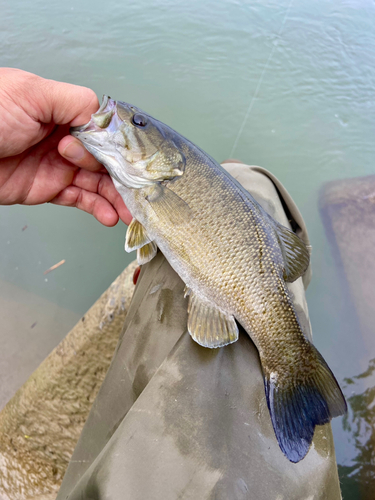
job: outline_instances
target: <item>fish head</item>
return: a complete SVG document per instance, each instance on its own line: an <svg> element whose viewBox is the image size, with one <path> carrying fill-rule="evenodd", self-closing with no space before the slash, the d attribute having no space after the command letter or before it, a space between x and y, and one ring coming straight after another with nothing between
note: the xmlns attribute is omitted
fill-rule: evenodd
<svg viewBox="0 0 375 500"><path fill-rule="evenodd" d="M176 145L172 138L171 129L138 108L124 102L114 100L107 96L103 96L103 101L98 111L92 115L90 121L85 125L71 128L70 133L80 140L89 152L101 163L105 166L111 176L123 185L130 188L139 188L159 182L172 179L183 174L185 165L184 155Z"/></svg>

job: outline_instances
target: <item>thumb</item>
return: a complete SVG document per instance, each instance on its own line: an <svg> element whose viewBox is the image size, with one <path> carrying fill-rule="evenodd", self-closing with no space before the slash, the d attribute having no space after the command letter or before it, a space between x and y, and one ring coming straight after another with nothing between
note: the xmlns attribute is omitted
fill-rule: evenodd
<svg viewBox="0 0 375 500"><path fill-rule="evenodd" d="M9 68L1 68L1 89L11 91L13 101L36 122L46 124L53 123L59 125L65 124L80 125L88 122L91 116L99 108L99 103L96 95L92 89L67 83L45 79L36 75L21 70Z"/></svg>
<svg viewBox="0 0 375 500"><path fill-rule="evenodd" d="M46 104L45 110L50 114L50 120L57 124L69 124L73 127L87 123L90 119L92 114L98 110L99 106L99 101L94 91L88 88L71 84L49 80L44 80L44 84L42 87Z"/></svg>

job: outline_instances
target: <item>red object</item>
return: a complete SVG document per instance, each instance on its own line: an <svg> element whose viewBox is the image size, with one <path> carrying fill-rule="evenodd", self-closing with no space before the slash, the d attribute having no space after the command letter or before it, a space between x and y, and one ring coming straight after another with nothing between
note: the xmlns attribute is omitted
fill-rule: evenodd
<svg viewBox="0 0 375 500"><path fill-rule="evenodd" d="M138 280L141 269L141 267L139 266L137 266L134 272L133 277L133 283L135 286Z"/></svg>

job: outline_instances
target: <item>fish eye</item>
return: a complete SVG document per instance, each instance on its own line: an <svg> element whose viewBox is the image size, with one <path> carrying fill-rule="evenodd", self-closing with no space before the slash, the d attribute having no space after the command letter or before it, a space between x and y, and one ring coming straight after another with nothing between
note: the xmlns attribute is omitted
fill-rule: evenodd
<svg viewBox="0 0 375 500"><path fill-rule="evenodd" d="M138 127L145 127L147 124L147 120L145 116L141 114L137 113L138 114L134 114L132 120L133 124L137 126Z"/></svg>

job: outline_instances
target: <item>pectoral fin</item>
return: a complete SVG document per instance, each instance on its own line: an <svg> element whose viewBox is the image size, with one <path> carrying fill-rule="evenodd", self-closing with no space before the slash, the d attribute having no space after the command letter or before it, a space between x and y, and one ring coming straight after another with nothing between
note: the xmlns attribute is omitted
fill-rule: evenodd
<svg viewBox="0 0 375 500"><path fill-rule="evenodd" d="M147 234L147 233L143 225L135 219L132 220L127 230L125 244L125 251L128 252L138 249L147 244L151 241Z"/></svg>
<svg viewBox="0 0 375 500"><path fill-rule="evenodd" d="M309 264L310 258L310 253L308 248L305 244L295 233L276 221L271 219L278 236L284 260L284 277L285 281L290 282L294 281L304 274Z"/></svg>
<svg viewBox="0 0 375 500"><path fill-rule="evenodd" d="M157 246L154 242L150 242L142 247L137 249L137 260L139 265L141 265L145 264L151 260L156 255L157 251Z"/></svg>
<svg viewBox="0 0 375 500"><path fill-rule="evenodd" d="M234 316L226 314L218 309L214 304L205 301L197 297L193 292L189 291L188 320L188 330L192 338L199 344L205 347L216 348L230 344L238 340L238 329Z"/></svg>
<svg viewBox="0 0 375 500"><path fill-rule="evenodd" d="M150 188L150 191L146 198L159 219L169 219L171 223L179 225L189 221L192 215L192 212L189 206L184 200L171 190L160 184L156 184Z"/></svg>

